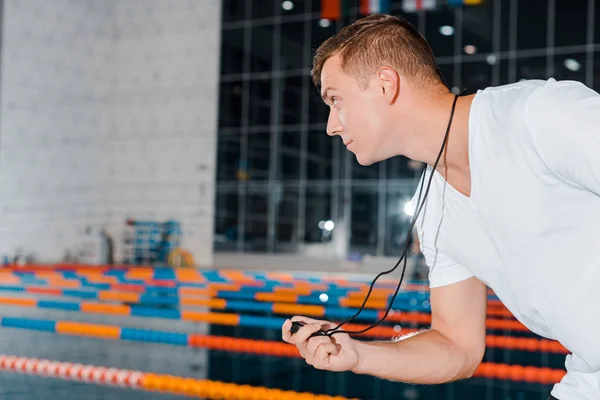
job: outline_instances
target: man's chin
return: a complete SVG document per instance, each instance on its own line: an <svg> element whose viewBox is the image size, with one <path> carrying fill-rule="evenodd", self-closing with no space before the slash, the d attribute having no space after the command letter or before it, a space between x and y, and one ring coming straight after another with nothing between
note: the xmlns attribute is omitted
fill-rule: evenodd
<svg viewBox="0 0 600 400"><path fill-rule="evenodd" d="M361 154L354 153L357 161L361 166L369 166L378 161L376 160L371 157L366 157L365 155Z"/></svg>

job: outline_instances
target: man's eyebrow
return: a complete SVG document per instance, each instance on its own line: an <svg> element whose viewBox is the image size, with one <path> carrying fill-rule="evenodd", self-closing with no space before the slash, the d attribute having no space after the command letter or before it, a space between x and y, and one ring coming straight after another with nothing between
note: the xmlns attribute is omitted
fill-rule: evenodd
<svg viewBox="0 0 600 400"><path fill-rule="evenodd" d="M322 93L321 98L322 96L323 101L327 102L328 96L327 94L328 90L335 90L335 88L330 86L327 86Z"/></svg>

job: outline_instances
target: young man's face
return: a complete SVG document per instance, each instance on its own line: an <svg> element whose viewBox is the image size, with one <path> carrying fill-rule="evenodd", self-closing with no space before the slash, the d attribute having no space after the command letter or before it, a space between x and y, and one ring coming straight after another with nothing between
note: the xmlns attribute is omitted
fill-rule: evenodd
<svg viewBox="0 0 600 400"><path fill-rule="evenodd" d="M321 73L321 94L326 104L330 106L330 112L327 124L327 134L331 136L340 135L348 150L353 151L360 165L369 165L382 160L391 156L385 148L385 138L388 133L386 117L387 105L376 84L372 82L368 88L362 90L356 78L345 74L341 69L341 60L338 54L326 60Z"/></svg>

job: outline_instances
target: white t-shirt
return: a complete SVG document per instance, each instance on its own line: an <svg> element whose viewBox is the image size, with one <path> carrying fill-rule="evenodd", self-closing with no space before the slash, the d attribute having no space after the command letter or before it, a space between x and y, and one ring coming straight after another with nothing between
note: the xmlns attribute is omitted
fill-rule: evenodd
<svg viewBox="0 0 600 400"><path fill-rule="evenodd" d="M471 176L471 196L467 198L450 185L435 171L428 199L416 224L423 253L430 270L430 287L447 285L475 276L492 288L515 317L535 333L561 342L571 353L566 360L567 374L551 393L560 400L600 400L600 95L580 83L550 79L527 81L479 91L472 102L469 125L469 152ZM432 171L426 170L425 187ZM412 203L418 198L418 188Z"/></svg>

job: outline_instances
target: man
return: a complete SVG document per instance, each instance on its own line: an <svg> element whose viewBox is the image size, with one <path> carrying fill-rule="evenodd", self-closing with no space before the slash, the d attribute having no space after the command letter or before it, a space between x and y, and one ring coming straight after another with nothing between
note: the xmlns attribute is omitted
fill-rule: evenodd
<svg viewBox="0 0 600 400"><path fill-rule="evenodd" d="M309 337L318 330L332 328L333 324L298 316L291 319L308 323L295 334L290 334L290 319L282 327L283 340L296 345L307 363L319 369L356 372L393 380L421 384L436 384L467 378L477 369L485 351L486 285L490 286L513 314L536 334L559 341L572 353L566 357L567 376L553 387L552 398L563 400L600 400L600 289L600 171L600 95L577 82L527 81L484 90L457 99L443 159L435 171L431 170L443 143L455 97L442 82L430 46L406 21L391 16L375 15L357 21L321 45L314 58L313 78L330 110L326 134L340 137L362 166L399 155L429 164L425 182L434 174L429 194L416 226L429 269L432 322L430 330L394 342L373 342L356 340L343 333Z"/></svg>

